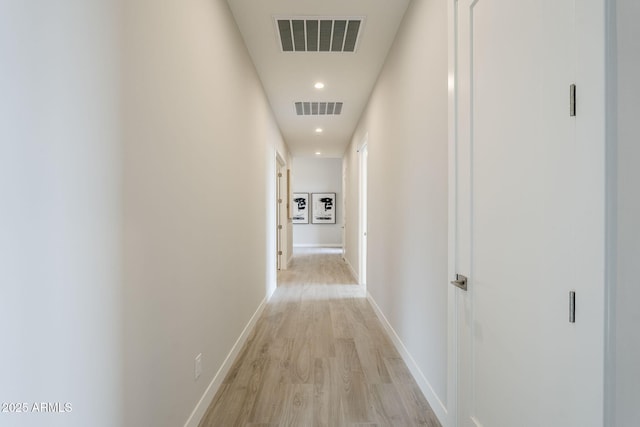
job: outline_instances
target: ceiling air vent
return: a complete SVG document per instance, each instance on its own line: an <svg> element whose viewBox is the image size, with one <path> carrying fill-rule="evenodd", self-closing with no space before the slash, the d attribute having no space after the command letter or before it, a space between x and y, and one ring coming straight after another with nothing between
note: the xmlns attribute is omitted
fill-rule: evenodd
<svg viewBox="0 0 640 427"><path fill-rule="evenodd" d="M364 18L358 17L324 18L308 18L297 17L293 18L276 18L277 28L280 38L282 52L355 52L358 42L360 32Z"/></svg>
<svg viewBox="0 0 640 427"><path fill-rule="evenodd" d="M342 110L343 104L342 102L295 102L296 114L300 116L305 115L340 115Z"/></svg>

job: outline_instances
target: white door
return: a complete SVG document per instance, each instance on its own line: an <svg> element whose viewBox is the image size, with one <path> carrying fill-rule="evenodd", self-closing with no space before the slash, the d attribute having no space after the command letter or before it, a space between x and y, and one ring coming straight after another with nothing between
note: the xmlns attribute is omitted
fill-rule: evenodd
<svg viewBox="0 0 640 427"><path fill-rule="evenodd" d="M278 158L276 164L276 264L277 270L281 270L283 265L284 244L283 239L283 227L284 229L283 216L285 209L284 192L282 187L284 180L284 167Z"/></svg>
<svg viewBox="0 0 640 427"><path fill-rule="evenodd" d="M600 158L602 145L576 138L576 121L581 119L570 115L570 85L576 82L576 12L573 0L459 0L455 12L456 80L454 188L455 195L454 272L468 277L468 291L455 288L458 353L457 408L458 426L514 427L537 426L579 427L602 426L602 313L596 308L603 289L603 268L598 253L602 248L600 216L590 214L604 209L600 199L583 192L585 183L599 182L601 170L583 167ZM576 323L569 323L570 294L576 294Z"/></svg>
<svg viewBox="0 0 640 427"><path fill-rule="evenodd" d="M360 269L359 267L360 284L366 285L367 281L366 272L367 274L367 254L368 242L367 244L368 216L367 210L368 204L368 149L366 144L359 149L360 175L360 199L359 203L360 207L360 252Z"/></svg>

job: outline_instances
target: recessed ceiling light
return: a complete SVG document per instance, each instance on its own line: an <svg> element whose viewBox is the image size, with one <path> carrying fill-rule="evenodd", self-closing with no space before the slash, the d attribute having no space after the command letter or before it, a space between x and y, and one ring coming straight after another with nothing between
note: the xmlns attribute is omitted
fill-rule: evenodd
<svg viewBox="0 0 640 427"><path fill-rule="evenodd" d="M315 152L315 155L321 155L321 152L317 151L319 152Z"/></svg>
<svg viewBox="0 0 640 427"><path fill-rule="evenodd" d="M323 131L323 129L321 128L316 128L315 131L317 133L322 133Z"/></svg>
<svg viewBox="0 0 640 427"><path fill-rule="evenodd" d="M323 89L325 87L324 83L320 82L316 82L318 83L315 83L314 87L317 89Z"/></svg>

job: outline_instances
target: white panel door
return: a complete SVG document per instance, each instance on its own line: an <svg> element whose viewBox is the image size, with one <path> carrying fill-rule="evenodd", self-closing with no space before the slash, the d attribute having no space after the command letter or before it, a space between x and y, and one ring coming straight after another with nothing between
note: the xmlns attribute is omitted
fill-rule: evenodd
<svg viewBox="0 0 640 427"><path fill-rule="evenodd" d="M360 267L359 269L360 283L361 284L366 286L367 280L368 239L368 147L366 143L359 149L360 174L359 178L360 186L360 240L360 257L359 261Z"/></svg>
<svg viewBox="0 0 640 427"><path fill-rule="evenodd" d="M601 240L585 238L584 233L599 233L603 225L593 221L585 232L583 213L605 208L595 199L583 196L582 183L597 181L599 171L582 167L584 158L594 159L601 155L596 144L586 144L576 139L576 117L570 117L569 93L576 76L576 47L575 8L573 0L458 0L456 13L456 80L457 90L455 154L455 271L468 277L468 291L456 289L458 347L458 426L513 427L538 426L579 427L602 426L602 358L589 356L602 352L602 330L591 326L603 322L598 311L579 310L581 302L595 297L603 287L602 272L592 256ZM577 323L569 323L569 291L577 292Z"/></svg>
<svg viewBox="0 0 640 427"><path fill-rule="evenodd" d="M284 199L286 192L282 188L284 180L284 167L280 163L278 159L276 162L276 266L277 270L281 270L284 262L283 257L284 248L283 241L283 229L284 225L283 220L283 215L285 211Z"/></svg>

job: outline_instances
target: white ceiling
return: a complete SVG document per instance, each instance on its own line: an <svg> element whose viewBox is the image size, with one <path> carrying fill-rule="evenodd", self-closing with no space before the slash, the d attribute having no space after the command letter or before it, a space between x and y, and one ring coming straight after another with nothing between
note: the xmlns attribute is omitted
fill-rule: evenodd
<svg viewBox="0 0 640 427"><path fill-rule="evenodd" d="M229 4L264 87L280 128L293 156L311 156L320 151L323 157L342 157L365 106L410 0L228 0ZM306 52L282 52L275 17L287 17L293 19L294 15L305 18L316 17L364 17L356 53ZM294 104L298 101L333 101L344 102L341 115L312 116L297 116ZM314 88L314 83L319 81L325 83L325 88L320 90ZM315 132L315 128L323 128L321 135Z"/></svg>

